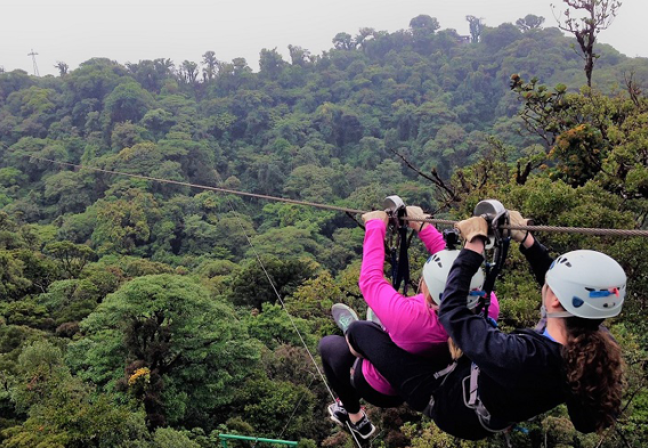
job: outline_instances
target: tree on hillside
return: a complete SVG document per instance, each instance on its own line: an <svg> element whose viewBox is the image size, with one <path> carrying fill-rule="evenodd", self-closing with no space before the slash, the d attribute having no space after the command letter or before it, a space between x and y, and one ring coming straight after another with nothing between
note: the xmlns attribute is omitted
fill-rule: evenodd
<svg viewBox="0 0 648 448"><path fill-rule="evenodd" d="M149 427L162 426L166 423L210 426L209 415L219 407L228 405L258 358L258 347L249 339L245 328L236 319L232 308L224 303L213 300L205 289L190 279L173 275L163 274L134 279L109 296L81 325L85 337L71 344L68 354L69 362L80 377L106 389L116 389L127 392L143 402Z"/></svg>
<svg viewBox="0 0 648 448"><path fill-rule="evenodd" d="M237 306L260 309L264 303L274 304L277 300L277 292L282 298L292 293L314 275L317 265L312 260L301 260L293 258L280 259L273 256L261 256L262 266L257 260L251 259L238 270L231 275L229 299ZM268 274L272 280L272 285L268 279Z"/></svg>
<svg viewBox="0 0 648 448"><path fill-rule="evenodd" d="M87 263L96 259L96 254L91 248L86 245L80 244L75 244L67 241L49 243L44 247L43 252L51 256L59 262L62 270L70 277L78 277L81 272Z"/></svg>
<svg viewBox="0 0 648 448"><path fill-rule="evenodd" d="M284 68L287 64L276 48L268 49L263 48L260 53L259 66L259 73L264 76L270 78L268 79L276 80Z"/></svg>
<svg viewBox="0 0 648 448"><path fill-rule="evenodd" d="M523 18L518 19L515 24L521 31L525 32L536 29L540 29L545 20L545 18L541 16L537 16L532 14L528 14Z"/></svg>
<svg viewBox="0 0 648 448"><path fill-rule="evenodd" d="M288 48L291 59L291 65L305 66L311 59L310 51L299 46L293 45L288 45Z"/></svg>
<svg viewBox="0 0 648 448"><path fill-rule="evenodd" d="M474 43L480 42L481 35L484 25L483 19L471 15L467 15L465 19L469 22L469 26L471 38L471 42Z"/></svg>
<svg viewBox="0 0 648 448"><path fill-rule="evenodd" d="M594 51L594 44L599 33L609 27L615 18L622 3L618 0L562 0L568 8L557 19L561 30L565 31L573 35L576 39L585 61L585 72L587 79L587 84L591 89L592 81L592 73L594 65L594 60L599 57Z"/></svg>
<svg viewBox="0 0 648 448"><path fill-rule="evenodd" d="M61 351L54 345L45 341L39 341L26 345L18 358L16 374L12 379L10 394L15 402L16 408L25 413L28 418L20 425L12 426L2 432L3 446L15 448L46 447L123 447L122 443L146 437L146 431L141 412L137 412L122 404L115 404L108 395L97 394L92 386L85 384L77 377L72 376L64 363Z"/></svg>
<svg viewBox="0 0 648 448"><path fill-rule="evenodd" d="M184 60L179 69L179 74L180 80L187 84L192 85L196 83L198 75L198 64L188 60Z"/></svg>
<svg viewBox="0 0 648 448"><path fill-rule="evenodd" d="M355 48L356 43L351 35L342 31L341 33L336 34L332 41L336 49L349 51Z"/></svg>
<svg viewBox="0 0 648 448"><path fill-rule="evenodd" d="M203 67L203 80L206 82L213 80L216 76L218 69L219 61L216 59L214 51L208 51L203 54L203 61L202 59Z"/></svg>
<svg viewBox="0 0 648 448"><path fill-rule="evenodd" d="M61 61L57 61L56 65L53 66L59 70L59 74L61 77L66 76L69 70L69 65L66 63Z"/></svg>

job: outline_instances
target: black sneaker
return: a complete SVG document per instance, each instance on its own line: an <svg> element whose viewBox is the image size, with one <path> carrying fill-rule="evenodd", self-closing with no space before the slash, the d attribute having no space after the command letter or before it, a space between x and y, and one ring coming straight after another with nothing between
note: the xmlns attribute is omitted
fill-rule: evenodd
<svg viewBox="0 0 648 448"><path fill-rule="evenodd" d="M345 333L352 322L359 320L356 312L345 304L337 303L333 305L331 310L333 318L338 327Z"/></svg>
<svg viewBox="0 0 648 448"><path fill-rule="evenodd" d="M364 412L362 418L358 422L354 423L349 422L349 427L350 425L351 430L358 434L361 438L366 439L370 437L374 433L376 429L374 425L370 421Z"/></svg>
<svg viewBox="0 0 648 448"><path fill-rule="evenodd" d="M330 405L329 404L328 410L332 420L339 425L346 428L348 427L362 438L366 439L374 433L376 428L370 421L364 412L364 407L362 407L363 417L357 422L355 424L351 422L347 411L338 398L336 401Z"/></svg>
<svg viewBox="0 0 648 448"><path fill-rule="evenodd" d="M348 413L338 398L335 402L328 406L328 411L330 415L332 420L339 425L345 427L347 423L351 423L349 418Z"/></svg>

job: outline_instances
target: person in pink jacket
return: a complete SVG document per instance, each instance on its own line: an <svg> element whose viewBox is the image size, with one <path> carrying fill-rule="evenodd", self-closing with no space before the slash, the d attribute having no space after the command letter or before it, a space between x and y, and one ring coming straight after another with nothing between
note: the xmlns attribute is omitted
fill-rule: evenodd
<svg viewBox="0 0 648 448"><path fill-rule="evenodd" d="M400 294L384 276L385 243L388 215L380 210L362 215L365 222L365 235L359 285L365 301L379 319L384 330L396 345L410 353L438 360L438 371L445 369L452 361L448 347L448 335L439 322L437 312L448 271L458 251L443 251L445 244L443 237L432 225L418 221L408 221L408 225L416 231L431 256L424 267L423 275L418 294L410 297ZM319 349L325 374L330 385L339 398L327 408L333 421L343 426L347 426L365 440L376 430L360 406L360 398L379 407L397 407L404 401L397 392L369 361L355 357L343 336L329 335L320 340ZM407 206L407 218L422 219L427 217L420 207ZM488 315L495 320L499 313L499 305L493 293ZM472 289L481 289L484 274L480 271L473 280ZM473 291L467 299L469 303L477 303L478 291Z"/></svg>

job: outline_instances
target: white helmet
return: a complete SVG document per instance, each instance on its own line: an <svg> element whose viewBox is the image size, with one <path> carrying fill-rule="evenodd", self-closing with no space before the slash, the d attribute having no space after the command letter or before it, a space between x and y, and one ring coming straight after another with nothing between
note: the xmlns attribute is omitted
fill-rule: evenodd
<svg viewBox="0 0 648 448"><path fill-rule="evenodd" d="M621 310L626 292L626 285L627 277L622 267L612 258L602 253L589 250L577 250L559 256L552 264L546 274L545 281L569 315L591 319L601 319L617 316Z"/></svg>
<svg viewBox="0 0 648 448"><path fill-rule="evenodd" d="M423 268L423 278L434 302L439 306L445 288L448 275L451 267L460 252L459 250L443 250L429 257ZM485 278L483 270L480 268L471 280L470 288L470 292L467 298L467 306L471 309L475 308L479 302L479 298L484 295L483 286Z"/></svg>

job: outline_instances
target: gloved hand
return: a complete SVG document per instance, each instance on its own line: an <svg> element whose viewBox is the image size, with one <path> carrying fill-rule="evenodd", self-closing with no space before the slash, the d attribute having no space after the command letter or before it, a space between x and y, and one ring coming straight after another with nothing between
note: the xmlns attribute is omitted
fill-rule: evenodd
<svg viewBox="0 0 648 448"><path fill-rule="evenodd" d="M532 220L523 218L521 214L518 211L512 210L509 213L510 225L515 227L522 226L526 226L531 224ZM522 243L527 237L530 231L526 230L517 230L511 229L511 237L515 242Z"/></svg>
<svg viewBox="0 0 648 448"><path fill-rule="evenodd" d="M424 213L421 207L415 206L406 206L406 217L409 218L422 220L423 219L429 219L432 217L428 214ZM407 225L412 229L419 231L423 229L423 225L427 223L420 221L407 221Z"/></svg>
<svg viewBox="0 0 648 448"><path fill-rule="evenodd" d="M477 237L483 237L484 240L486 240L488 236L488 225L487 221L483 217L475 216L468 219L460 221L455 223L455 227L460 231L462 238L467 242L471 241Z"/></svg>
<svg viewBox="0 0 648 448"><path fill-rule="evenodd" d="M388 222L388 218L389 220L387 213L383 211L371 211L373 212L368 212L362 215L362 219L364 220L365 224L369 221L378 219L383 221L386 225Z"/></svg>

